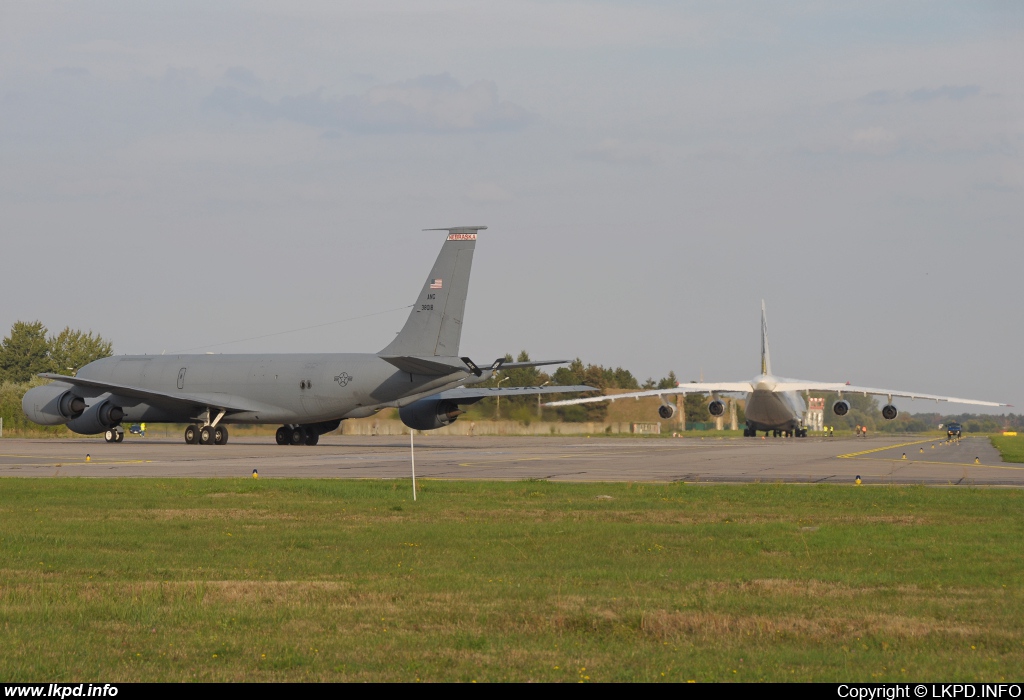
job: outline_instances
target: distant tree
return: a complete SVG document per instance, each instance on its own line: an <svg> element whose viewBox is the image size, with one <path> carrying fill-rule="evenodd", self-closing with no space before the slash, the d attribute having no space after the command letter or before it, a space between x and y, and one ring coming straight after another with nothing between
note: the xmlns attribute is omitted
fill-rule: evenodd
<svg viewBox="0 0 1024 700"><path fill-rule="evenodd" d="M850 404L850 410L845 416L839 417L833 412L832 407L839 399L838 394L834 393L816 394L825 398L824 424L839 429L853 429L856 425L865 426L873 433L879 422L883 421L876 397L861 394L845 393L842 398Z"/></svg>
<svg viewBox="0 0 1024 700"><path fill-rule="evenodd" d="M13 325L9 336L0 341L0 381L27 382L37 374L49 371L50 367L46 335L47 329L40 321L30 323L17 321Z"/></svg>
<svg viewBox="0 0 1024 700"><path fill-rule="evenodd" d="M711 416L707 408L709 401L704 394L696 393L685 395L684 404L686 421L689 423L706 423L711 422Z"/></svg>
<svg viewBox="0 0 1024 700"><path fill-rule="evenodd" d="M675 371L670 371L667 377L661 379L654 388L661 389L675 388L678 384L678 380L674 372Z"/></svg>
<svg viewBox="0 0 1024 700"><path fill-rule="evenodd" d="M112 343L103 339L99 334L94 335L91 331L86 333L66 327L58 336L50 336L47 342L50 366L50 371L61 374L73 374L86 365L96 360L112 355Z"/></svg>
<svg viewBox="0 0 1024 700"><path fill-rule="evenodd" d="M552 376L552 383L558 385L582 384L602 389L640 389L639 384L631 372L621 367L611 368L593 364L585 365L580 358L576 358L567 366L559 367ZM607 415L607 403L593 403L575 407L566 407L559 410L558 415L565 420L583 420L581 410L586 412L586 421L603 421ZM559 398L572 398L572 396L560 395ZM558 400L555 396L550 400ZM575 410L566 411L570 408Z"/></svg>

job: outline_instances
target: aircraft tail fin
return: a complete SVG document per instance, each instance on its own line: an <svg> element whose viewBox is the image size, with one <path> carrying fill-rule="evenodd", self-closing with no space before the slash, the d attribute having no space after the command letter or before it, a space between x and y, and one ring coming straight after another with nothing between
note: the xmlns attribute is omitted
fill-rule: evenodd
<svg viewBox="0 0 1024 700"><path fill-rule="evenodd" d="M761 308L761 375L768 375L772 374L771 367L769 346L768 341L765 303L762 299Z"/></svg>
<svg viewBox="0 0 1024 700"><path fill-rule="evenodd" d="M486 229L485 225L426 230L448 230L448 235L410 314L405 325L392 342L378 354L385 356L457 356L474 250L478 231Z"/></svg>

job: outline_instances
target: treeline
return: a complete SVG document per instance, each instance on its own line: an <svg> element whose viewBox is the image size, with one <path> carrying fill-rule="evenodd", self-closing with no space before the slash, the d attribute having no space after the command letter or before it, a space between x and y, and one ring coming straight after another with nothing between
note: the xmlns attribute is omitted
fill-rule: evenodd
<svg viewBox="0 0 1024 700"><path fill-rule="evenodd" d="M648 378L641 383L630 371L621 367L607 367L595 364L585 364L579 357L565 366L558 367L550 374L539 368L515 368L501 371L480 386L500 386L587 385L605 391L609 389L632 390L666 389L676 387L678 380L673 370L661 379ZM467 414L467 419L505 419L528 423L535 420L574 422L601 422L607 420L608 402L548 408L542 408L539 404L563 399L578 398L580 394L548 394L539 396L519 396L484 400L471 406ZM707 401L701 395L688 395L684 398L687 422L710 422L712 418L707 410ZM510 354L504 355L507 362L527 362L531 360L529 353L523 349L515 358Z"/></svg>
<svg viewBox="0 0 1024 700"><path fill-rule="evenodd" d="M36 376L41 373L75 374L78 369L95 360L112 355L112 343L95 334L66 328L56 335L50 334L41 322L18 322L13 324L10 334L0 341L0 413L5 434L67 434L68 430L63 426L39 426L27 420L22 410L21 399L30 388L48 382Z"/></svg>
<svg viewBox="0 0 1024 700"><path fill-rule="evenodd" d="M10 334L0 342L0 382L28 382L38 374L47 372L69 375L75 374L78 369L95 360L112 355L112 343L91 332L84 333L67 327L57 335L49 335L46 327L39 321L29 323L18 321L13 324Z"/></svg>

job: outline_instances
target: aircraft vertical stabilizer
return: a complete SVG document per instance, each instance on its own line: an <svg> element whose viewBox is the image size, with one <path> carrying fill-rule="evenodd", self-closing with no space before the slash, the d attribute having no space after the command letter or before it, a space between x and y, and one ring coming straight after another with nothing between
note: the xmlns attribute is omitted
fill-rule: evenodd
<svg viewBox="0 0 1024 700"><path fill-rule="evenodd" d="M473 255L478 231L486 229L485 225L428 230L448 230L448 236L440 252L404 327L390 344L379 352L380 356L439 356L456 357L458 352Z"/></svg>
<svg viewBox="0 0 1024 700"><path fill-rule="evenodd" d="M771 369L769 345L768 343L766 315L765 303L762 299L761 328L761 375L772 375Z"/></svg>

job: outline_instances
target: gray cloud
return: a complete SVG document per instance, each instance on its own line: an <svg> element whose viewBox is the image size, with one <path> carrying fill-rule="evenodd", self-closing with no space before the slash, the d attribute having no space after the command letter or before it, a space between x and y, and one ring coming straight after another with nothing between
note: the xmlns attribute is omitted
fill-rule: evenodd
<svg viewBox="0 0 1024 700"><path fill-rule="evenodd" d="M62 77L81 78L87 77L90 75L90 71L86 68L77 66L65 66L63 67L55 68L52 72L54 75Z"/></svg>
<svg viewBox="0 0 1024 700"><path fill-rule="evenodd" d="M249 88L258 87L261 83L258 77L250 70L241 66L235 66L227 69L224 74L225 79L238 85Z"/></svg>
<svg viewBox="0 0 1024 700"><path fill-rule="evenodd" d="M922 88L903 93L887 90L878 90L870 92L859 99L861 103L873 106L882 106L894 104L907 100L918 103L927 102L943 99L961 101L980 94L981 89L979 85L947 86L932 89Z"/></svg>
<svg viewBox="0 0 1024 700"><path fill-rule="evenodd" d="M622 142L617 139L605 139L590 147L579 150L575 154L578 158L598 161L613 165L636 164L648 165L656 161L656 151L651 147L644 144Z"/></svg>
<svg viewBox="0 0 1024 700"><path fill-rule="evenodd" d="M910 100L916 102L922 102L931 101L939 99L948 99L956 101L963 100L980 94L980 85L950 86L947 85L936 89L920 89L908 92L907 95Z"/></svg>
<svg viewBox="0 0 1024 700"><path fill-rule="evenodd" d="M223 111L236 116L244 114L267 120L283 119L320 128L333 129L342 128L359 132L424 133L501 131L521 128L533 119L528 111L510 102L499 99L495 83L488 81L480 81L464 86L446 73L438 75L425 75L407 81L375 87L358 96L352 95L336 98L324 97L322 89L303 95L283 97L275 102L230 86L217 87L203 102L206 109Z"/></svg>

